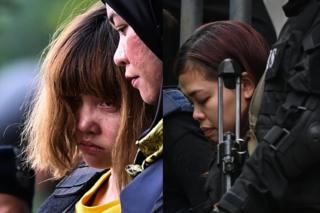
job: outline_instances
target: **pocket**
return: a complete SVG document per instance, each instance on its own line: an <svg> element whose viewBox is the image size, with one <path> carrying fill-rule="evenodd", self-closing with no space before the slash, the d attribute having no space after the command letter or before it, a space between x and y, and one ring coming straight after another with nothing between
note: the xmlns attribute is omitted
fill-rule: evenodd
<svg viewBox="0 0 320 213"><path fill-rule="evenodd" d="M287 43L287 41L282 41L284 42L274 44L271 50L267 61L266 70L266 75L265 79L268 80L272 79L276 77L279 69L282 62L283 55L285 51Z"/></svg>

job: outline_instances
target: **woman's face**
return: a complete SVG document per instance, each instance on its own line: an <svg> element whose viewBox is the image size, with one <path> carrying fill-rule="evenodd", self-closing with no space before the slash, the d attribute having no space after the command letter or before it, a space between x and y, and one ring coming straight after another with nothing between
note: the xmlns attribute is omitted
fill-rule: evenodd
<svg viewBox="0 0 320 213"><path fill-rule="evenodd" d="M103 101L102 99L95 96L89 95L81 95L77 101L76 106L76 116L77 120L76 133L77 144L82 154L84 161L90 166L98 168L107 168L111 167L111 156L114 145L115 144L120 122L120 114L119 110Z"/></svg>
<svg viewBox="0 0 320 213"><path fill-rule="evenodd" d="M182 91L191 102L193 103L194 107L193 118L200 122L200 127L206 137L211 140L217 142L218 140L218 84L217 80L206 80L204 73L201 69L195 69L191 70L188 70L179 76L179 83ZM223 93L224 109L224 131L234 131L235 127L235 90L231 90L224 88ZM250 100L253 93L254 87L249 89L243 87L241 102L241 116L243 119L245 113L247 113Z"/></svg>
<svg viewBox="0 0 320 213"><path fill-rule="evenodd" d="M162 81L162 62L144 43L135 32L133 28L121 17L110 7L106 5L107 10L108 18L112 26L116 29L119 34L119 43L116 51L114 56L114 60L116 65L125 67L125 77L131 84L134 88L138 89L143 101L149 104L156 104L158 99L161 85Z"/></svg>

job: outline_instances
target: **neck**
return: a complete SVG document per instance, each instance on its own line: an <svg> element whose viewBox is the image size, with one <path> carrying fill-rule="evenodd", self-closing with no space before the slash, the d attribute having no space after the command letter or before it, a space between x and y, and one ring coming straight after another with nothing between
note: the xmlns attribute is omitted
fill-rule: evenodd
<svg viewBox="0 0 320 213"><path fill-rule="evenodd" d="M115 198L113 199L118 199L119 197L120 192L119 191L117 187L117 179L115 175L114 174L113 169L111 169L111 176L109 178L108 183L108 187L106 193L107 195L111 195L109 196Z"/></svg>
<svg viewBox="0 0 320 213"><path fill-rule="evenodd" d="M114 200L119 199L119 191L117 188L117 179L114 174L113 176L113 171L111 168L111 174L109 178L104 182L98 190L94 201L93 205L100 205L105 204Z"/></svg>

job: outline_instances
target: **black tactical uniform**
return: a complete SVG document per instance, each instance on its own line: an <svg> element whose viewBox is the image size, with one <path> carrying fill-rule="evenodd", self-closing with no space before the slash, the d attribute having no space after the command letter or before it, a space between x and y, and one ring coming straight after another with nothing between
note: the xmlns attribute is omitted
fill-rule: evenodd
<svg viewBox="0 0 320 213"><path fill-rule="evenodd" d="M227 212L266 213L288 212L292 213L299 212L307 213L320 212L320 99L320 71L320 1L316 0L301 1L297 0L290 0L283 8L289 18L282 31L278 41L274 44L268 61L264 92L257 127L257 136L259 143L254 153L247 161L240 175L230 190L219 201L220 208Z"/></svg>

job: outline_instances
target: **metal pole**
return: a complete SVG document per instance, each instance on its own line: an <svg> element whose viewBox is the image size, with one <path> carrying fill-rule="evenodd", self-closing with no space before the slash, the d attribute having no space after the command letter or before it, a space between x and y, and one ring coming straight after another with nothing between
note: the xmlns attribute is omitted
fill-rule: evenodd
<svg viewBox="0 0 320 213"><path fill-rule="evenodd" d="M218 70L218 132L219 136L218 155L218 166L222 167L223 174L224 188L225 192L231 188L232 180L231 176L237 166L235 160L235 150L235 140L234 135L231 131L224 132L223 125L223 120L224 116L223 109L224 106L223 101L223 92L224 88L229 89L236 89L236 95L235 112L236 122L235 126L236 136L236 141L240 141L240 123L241 101L241 75L239 67L237 63L233 60L229 58L225 58L219 65Z"/></svg>
<svg viewBox="0 0 320 213"><path fill-rule="evenodd" d="M232 20L237 20L245 22L249 24L251 24L252 10L252 0L229 0L230 5L229 10L229 19Z"/></svg>
<svg viewBox="0 0 320 213"><path fill-rule="evenodd" d="M235 137L236 142L239 142L240 138L240 129L241 111L241 75L239 76L237 76L236 81L236 117L235 115L236 119L235 132L236 132Z"/></svg>
<svg viewBox="0 0 320 213"><path fill-rule="evenodd" d="M202 24L203 16L203 0L181 0L181 19L180 24L181 22L180 33L180 45L183 44L196 28Z"/></svg>
<svg viewBox="0 0 320 213"><path fill-rule="evenodd" d="M219 144L223 143L223 135L224 131L223 124L224 126L223 119L223 81L222 76L219 76L218 79L218 142Z"/></svg>

